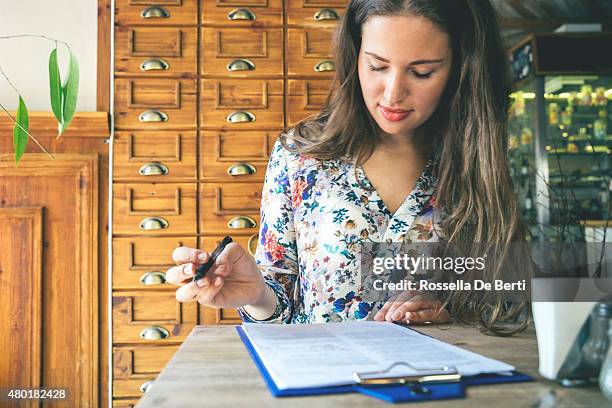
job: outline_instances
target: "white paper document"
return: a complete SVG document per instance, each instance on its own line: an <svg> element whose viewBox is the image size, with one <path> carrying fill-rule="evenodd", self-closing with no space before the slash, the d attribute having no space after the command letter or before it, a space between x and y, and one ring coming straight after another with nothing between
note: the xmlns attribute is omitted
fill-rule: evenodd
<svg viewBox="0 0 612 408"><path fill-rule="evenodd" d="M260 324L244 323L242 327L267 370L277 386L281 390L314 387L354 384L353 373L383 370L396 362L405 362L419 369L428 369L445 366L452 366L463 376L485 373L507 372L514 370L513 366L451 345L398 325L384 322L359 321L357 322L292 325ZM403 366L393 370L393 375L420 374L408 367Z"/></svg>

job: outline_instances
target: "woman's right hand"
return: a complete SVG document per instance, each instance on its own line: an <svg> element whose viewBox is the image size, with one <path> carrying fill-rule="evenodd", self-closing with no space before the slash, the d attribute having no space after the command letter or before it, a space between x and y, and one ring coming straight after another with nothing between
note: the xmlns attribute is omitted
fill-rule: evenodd
<svg viewBox="0 0 612 408"><path fill-rule="evenodd" d="M180 265L170 268L166 273L166 281L173 284L182 286L176 291L176 300L183 302L196 300L203 305L219 308L234 308L246 305L257 305L265 295L267 289L262 275L257 266L255 259L239 244L233 242L228 244L217 258L215 263L207 273L204 278L197 282L191 282L197 266L208 261L209 253L198 249L186 247L177 247L172 254L173 260Z"/></svg>

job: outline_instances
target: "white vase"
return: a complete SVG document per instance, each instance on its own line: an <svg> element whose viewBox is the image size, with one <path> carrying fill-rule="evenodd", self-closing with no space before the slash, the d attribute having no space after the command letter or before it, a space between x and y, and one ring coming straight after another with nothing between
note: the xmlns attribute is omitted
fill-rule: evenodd
<svg viewBox="0 0 612 408"><path fill-rule="evenodd" d="M572 347L577 348L575 341L581 329L588 318L596 302L532 302L532 309L537 338L539 359L539 371L542 376L551 380L559 380L558 376L561 368L565 362L564 372L571 368L572 364L577 366L580 362L580 350L576 350L572 353ZM572 356L579 357L574 362Z"/></svg>

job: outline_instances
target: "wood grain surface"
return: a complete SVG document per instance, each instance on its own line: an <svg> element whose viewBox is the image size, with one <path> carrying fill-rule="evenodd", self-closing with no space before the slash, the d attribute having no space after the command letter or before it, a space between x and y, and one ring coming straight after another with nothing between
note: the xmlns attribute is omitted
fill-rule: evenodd
<svg viewBox="0 0 612 408"><path fill-rule="evenodd" d="M25 299L31 296L36 303L36 312L23 310L23 314L4 313L0 319L0 327L15 336L9 343L0 337L0 345L4 353L19 352L21 361L40 370L40 386L68 389L68 400L56 403L58 407L98 407L99 379L99 333L100 328L98 290L99 254L98 247L99 225L98 154L55 153L55 160L50 159L43 153L26 153L16 168L12 154L0 154L0 205L5 215L8 208L25 208L36 207L42 209L42 234L37 227L13 231L9 237L18 236L11 245L2 244L0 263L6 263L9 275L1 281L13 276L25 291L0 284L1 297L14 296ZM9 329L10 325L22 325L24 320L38 326L41 330L30 330L31 337L20 338L25 332ZM7 348L15 341L22 341L27 348L28 342L38 349L34 352ZM39 256L42 249L42 259L27 261L27 257ZM36 244L28 243L27 235L36 240ZM15 388L22 387L22 383L8 383ZM9 233L7 229L1 229L0 233ZM0 379L4 375L0 369ZM7 312L3 306L0 311ZM18 220L18 214L12 218Z"/></svg>
<svg viewBox="0 0 612 408"><path fill-rule="evenodd" d="M138 404L136 408L189 407L301 407L353 407L390 406L386 403L360 394L345 394L309 397L274 398L267 389L262 378L237 334L234 326L196 326ZM460 408L465 407L601 407L610 406L596 387L568 389L544 380L537 373L538 358L535 334L532 330L517 336L504 338L483 335L475 327L445 326L417 327L419 331L460 347L512 364L520 371L536 378L535 382L470 387L467 391L467 398L430 402L409 406L446 407Z"/></svg>

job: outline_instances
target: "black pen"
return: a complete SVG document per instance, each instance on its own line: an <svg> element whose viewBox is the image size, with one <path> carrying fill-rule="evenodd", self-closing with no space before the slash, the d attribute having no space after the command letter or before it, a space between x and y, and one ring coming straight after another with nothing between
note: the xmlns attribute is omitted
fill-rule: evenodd
<svg viewBox="0 0 612 408"><path fill-rule="evenodd" d="M197 267L196 272L191 282L195 282L203 278L206 274L211 268L214 264L217 258L228 244L232 242L232 238L229 236L225 236L221 242L213 251L209 256L209 258L206 262L202 264Z"/></svg>

